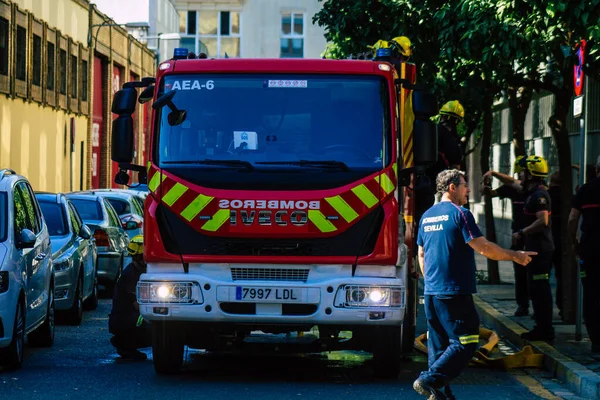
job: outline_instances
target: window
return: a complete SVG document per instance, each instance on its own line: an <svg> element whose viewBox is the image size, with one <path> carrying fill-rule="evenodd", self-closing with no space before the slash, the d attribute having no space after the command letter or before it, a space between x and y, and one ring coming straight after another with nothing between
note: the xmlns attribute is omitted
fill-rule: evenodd
<svg viewBox="0 0 600 400"><path fill-rule="evenodd" d="M60 93L64 95L66 95L67 77L67 55L65 50L61 49L59 54L60 60L59 58L60 66Z"/></svg>
<svg viewBox="0 0 600 400"><path fill-rule="evenodd" d="M76 56L72 55L71 56L71 74L70 79L71 77L70 87L71 97L73 98L77 98L77 73L78 61Z"/></svg>
<svg viewBox="0 0 600 400"><path fill-rule="evenodd" d="M27 186L23 181L17 185L17 192L20 192L21 205L25 216L25 227L33 232L33 233L38 234L41 230L41 226L40 221L37 214L37 208L30 192Z"/></svg>
<svg viewBox="0 0 600 400"><path fill-rule="evenodd" d="M302 58L304 55L304 14L300 13L283 13L281 20L280 58Z"/></svg>
<svg viewBox="0 0 600 400"><path fill-rule="evenodd" d="M90 200L76 199L70 198L73 204L83 220L88 221L99 221L103 220L102 211L100 204L94 200Z"/></svg>
<svg viewBox="0 0 600 400"><path fill-rule="evenodd" d="M110 203L107 199L103 199L108 215L109 226L122 226L120 222L120 220L116 212Z"/></svg>
<svg viewBox="0 0 600 400"><path fill-rule="evenodd" d="M33 35L33 49L32 70L33 68L32 83L34 85L41 86L41 82L42 50L42 46L41 37L37 35Z"/></svg>
<svg viewBox="0 0 600 400"><path fill-rule="evenodd" d="M232 57L240 57L240 16L239 12L229 11L188 11L184 22L182 17L181 29L182 33L181 45L189 50L198 54L203 52L212 57L223 57L226 55Z"/></svg>
<svg viewBox="0 0 600 400"><path fill-rule="evenodd" d="M15 238L18 238L20 234L23 229L27 228L27 219L25 207L21 192L16 186L13 193L14 213L14 230Z"/></svg>
<svg viewBox="0 0 600 400"><path fill-rule="evenodd" d="M126 200L124 200L113 198L107 198L108 202L112 205L114 209L120 217L121 216L132 213L131 212L131 208L129 204Z"/></svg>
<svg viewBox="0 0 600 400"><path fill-rule="evenodd" d="M87 99L88 81L88 62L84 60L82 62L81 73L82 77L81 84L81 100L85 102L85 101L89 100Z"/></svg>
<svg viewBox="0 0 600 400"><path fill-rule="evenodd" d="M0 17L0 74L4 75L8 75L8 48L9 30L9 26L8 21L4 18Z"/></svg>
<svg viewBox="0 0 600 400"><path fill-rule="evenodd" d="M27 33L26 29L20 26L17 26L16 39L16 79L24 81L26 80L26 66L27 44Z"/></svg>
<svg viewBox="0 0 600 400"><path fill-rule="evenodd" d="M63 208L61 204L54 202L50 202L42 201L38 204L40 204L44 218L48 227L49 233L52 236L57 236L64 235L68 233L68 227L67 227Z"/></svg>
<svg viewBox="0 0 600 400"><path fill-rule="evenodd" d="M47 89L53 91L55 88L55 45L49 42L47 45L47 68L46 73L47 85Z"/></svg>
<svg viewBox="0 0 600 400"><path fill-rule="evenodd" d="M74 235L79 235L81 230L82 224L78 216L77 212L72 204L68 203L67 202L68 206L69 210L68 210Z"/></svg>

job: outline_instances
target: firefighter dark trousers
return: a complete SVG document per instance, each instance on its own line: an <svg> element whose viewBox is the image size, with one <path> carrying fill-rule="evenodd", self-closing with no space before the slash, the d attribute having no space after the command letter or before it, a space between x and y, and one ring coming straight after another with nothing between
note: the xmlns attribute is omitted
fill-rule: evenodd
<svg viewBox="0 0 600 400"><path fill-rule="evenodd" d="M117 329L112 332L114 336L111 341L117 350L128 350L128 351L151 346L152 342L152 338L151 323L144 322L139 326L123 329Z"/></svg>
<svg viewBox="0 0 600 400"><path fill-rule="evenodd" d="M421 377L431 382L436 387L442 387L458 376L469 363L478 347L479 337L479 318L471 295L425 295L425 311L428 329L428 338L427 342L428 354L428 371L422 373Z"/></svg>
<svg viewBox="0 0 600 400"><path fill-rule="evenodd" d="M521 265L513 262L515 285L515 294L516 302L518 306L525 309L529 309L529 293L528 286L527 269ZM524 243L522 240L517 243L510 248L513 250L524 250Z"/></svg>
<svg viewBox="0 0 600 400"><path fill-rule="evenodd" d="M600 346L600 292L599 288L600 284L600 260L592 262L583 259L580 263L581 268L580 272L583 289L583 316L589 337L593 345Z"/></svg>
<svg viewBox="0 0 600 400"><path fill-rule="evenodd" d="M550 273L552 266L552 251L540 252L537 255L532 257L532 261L525 267L527 271L529 292L536 318L536 325L541 329L552 330L552 312L553 306L551 288L549 282Z"/></svg>

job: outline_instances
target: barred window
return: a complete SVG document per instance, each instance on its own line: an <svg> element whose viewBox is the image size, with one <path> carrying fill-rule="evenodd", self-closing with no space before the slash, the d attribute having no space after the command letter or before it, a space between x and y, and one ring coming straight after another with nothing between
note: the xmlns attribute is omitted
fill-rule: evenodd
<svg viewBox="0 0 600 400"><path fill-rule="evenodd" d="M33 62L32 69L33 73L32 78L32 84L39 86L41 85L41 76L42 56L41 37L37 35L33 35L33 55L32 64Z"/></svg>
<svg viewBox="0 0 600 400"><path fill-rule="evenodd" d="M20 26L17 26L16 39L16 79L24 81L26 80L26 66L27 44L27 33L26 29Z"/></svg>
<svg viewBox="0 0 600 400"><path fill-rule="evenodd" d="M0 17L0 74L4 75L8 75L8 49L9 29L9 25L8 21L4 18Z"/></svg>
<svg viewBox="0 0 600 400"><path fill-rule="evenodd" d="M47 45L47 58L48 56L47 63L46 74L47 86L46 84L47 89L51 91L55 89L55 44L48 42Z"/></svg>
<svg viewBox="0 0 600 400"><path fill-rule="evenodd" d="M71 72L70 92L72 98L77 98L77 77L78 61L76 56L72 55L71 56L71 69L70 74Z"/></svg>
<svg viewBox="0 0 600 400"><path fill-rule="evenodd" d="M81 71L82 78L81 83L81 100L84 101L84 102L88 100L87 96L88 84L88 63L86 60L82 60Z"/></svg>
<svg viewBox="0 0 600 400"><path fill-rule="evenodd" d="M67 55L65 50L61 49L59 54L60 80L60 93L64 95L66 95L67 89Z"/></svg>

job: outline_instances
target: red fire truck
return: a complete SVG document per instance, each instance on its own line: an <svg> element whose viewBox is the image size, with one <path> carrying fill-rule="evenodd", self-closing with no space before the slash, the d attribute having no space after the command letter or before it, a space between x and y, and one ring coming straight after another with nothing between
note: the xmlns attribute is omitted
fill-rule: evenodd
<svg viewBox="0 0 600 400"><path fill-rule="evenodd" d="M417 296L413 262L414 231L412 182L419 171L436 157L435 126L428 120L437 110L434 96L414 86L416 72L414 64L394 62L383 48L373 60L279 59L210 59L191 55L184 49L176 49L173 59L160 63L156 77L126 84L114 97L112 111L119 116L113 122L112 159L121 166L116 183L127 184L127 170L139 171L140 182L147 180L150 193L146 201L144 231L147 270L138 283L137 296L142 316L153 324L153 360L157 373L174 373L183 366L185 346L209 350L240 349L255 344L257 336L281 342L277 348L311 352L350 349L372 352L374 370L378 376L397 376L402 355L412 349ZM131 117L137 101L154 100L148 166L132 165L133 137ZM136 88L146 87L138 97Z"/></svg>

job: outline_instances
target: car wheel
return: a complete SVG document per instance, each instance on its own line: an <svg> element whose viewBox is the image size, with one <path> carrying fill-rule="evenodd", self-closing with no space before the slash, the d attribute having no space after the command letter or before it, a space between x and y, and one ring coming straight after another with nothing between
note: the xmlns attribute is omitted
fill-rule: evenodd
<svg viewBox="0 0 600 400"><path fill-rule="evenodd" d="M25 322L23 302L19 300L16 311L13 332L13 337L11 342L7 348L0 351L0 366L15 370L20 368L22 364L24 355Z"/></svg>
<svg viewBox="0 0 600 400"><path fill-rule="evenodd" d="M98 269L94 268L94 284L92 289L92 293L90 295L86 300L84 304L85 309L88 310L94 310L97 308L98 304L99 297L98 288L98 283L97 270Z"/></svg>
<svg viewBox="0 0 600 400"><path fill-rule="evenodd" d="M180 330L175 329L167 324L152 323L152 347L153 359L155 371L159 374L174 374L179 372L183 363L184 351L184 344L180 334Z"/></svg>
<svg viewBox="0 0 600 400"><path fill-rule="evenodd" d="M28 336L28 343L33 346L44 347L49 347L53 345L55 333L55 312L54 289L53 284L51 284L48 296L48 308L46 318L43 324L30 334Z"/></svg>
<svg viewBox="0 0 600 400"><path fill-rule="evenodd" d="M67 319L69 324L74 325L80 325L83 315L83 280L82 271L80 271L78 280L74 295L73 305L67 312Z"/></svg>

